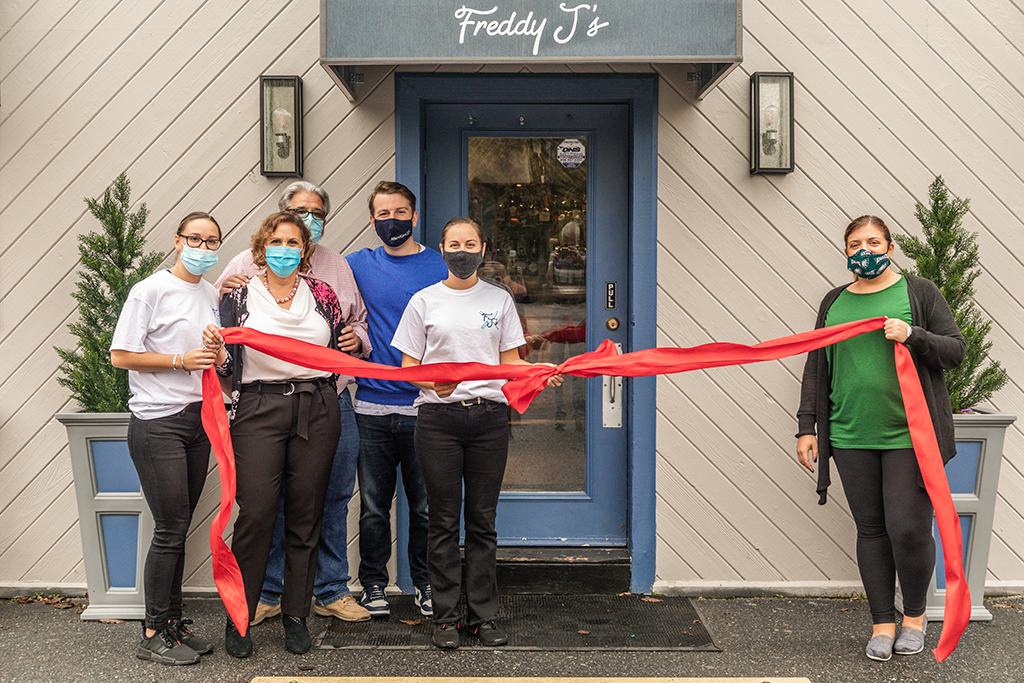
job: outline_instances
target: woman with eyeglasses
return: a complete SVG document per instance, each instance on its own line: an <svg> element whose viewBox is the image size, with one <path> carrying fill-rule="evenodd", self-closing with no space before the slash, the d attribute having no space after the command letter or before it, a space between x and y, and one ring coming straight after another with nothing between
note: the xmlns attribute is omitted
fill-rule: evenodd
<svg viewBox="0 0 1024 683"><path fill-rule="evenodd" d="M429 530L427 561L433 600L433 645L450 650L460 646L458 602L461 590L460 518L465 508L466 631L490 647L507 644L507 636L498 623L498 593L496 579L496 511L507 459L509 439L508 403L502 392L502 379L448 383L411 382L421 390L413 405L418 406L415 446L427 489ZM477 273L486 250L485 237L479 225L468 217L455 217L442 229L441 252L449 270L448 278L413 295L397 327L391 346L401 351L403 368L423 363L470 362L531 365L519 356L519 347L525 344L521 323L511 294L503 287L480 279ZM562 384L561 374L548 380L549 387Z"/></svg>
<svg viewBox="0 0 1024 683"><path fill-rule="evenodd" d="M254 619L270 556L279 498L283 497L285 552L281 608L286 650L296 654L306 653L312 645L306 622L313 595L318 546L329 481L341 432L341 416L337 387L337 375L292 364L235 343L228 348L229 360L218 371L231 394L230 428L235 459L238 514L234 525L232 549L241 571L250 620ZM334 289L326 282L299 274L308 271L312 245L310 230L294 212L279 212L266 217L252 239L252 260L263 270L244 286L233 289L221 299L221 319L224 327L244 327L338 350L346 321ZM246 658L254 651L250 634L242 635L228 617L224 645L229 655ZM222 342L218 329L206 330L213 343Z"/></svg>
<svg viewBox="0 0 1024 683"><path fill-rule="evenodd" d="M144 569L145 614L143 635L136 656L168 665L194 664L213 648L209 641L190 632L191 620L182 619L182 583L186 536L207 475L210 444L200 421L202 370L226 359L225 350L215 344L199 346L205 326L218 323L218 297L214 287L201 277L216 261L222 233L214 218L205 212L189 213L179 224L174 241L178 256L172 267L155 273L132 288L120 314L110 348L112 365L127 370L131 392L128 448L156 525Z"/></svg>

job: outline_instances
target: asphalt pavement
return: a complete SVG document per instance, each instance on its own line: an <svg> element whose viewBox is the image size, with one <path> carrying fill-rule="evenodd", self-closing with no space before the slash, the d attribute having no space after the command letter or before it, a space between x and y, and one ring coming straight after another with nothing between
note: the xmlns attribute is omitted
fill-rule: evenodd
<svg viewBox="0 0 1024 683"><path fill-rule="evenodd" d="M170 667L136 659L135 647L141 627L139 622L105 623L80 620L74 606L0 599L0 682L135 682L142 681L247 683L260 676L313 677L319 676L492 677L592 677L806 678L813 683L889 682L912 683L1011 683L1024 681L1024 595L985 599L994 620L970 623L957 650L942 664L929 653L938 641L941 624L929 624L925 653L881 663L868 660L862 653L870 632L870 618L865 600L797 597L696 599L695 604L721 652L658 652L644 651L566 652L508 651L475 647L452 652L433 650L313 650L299 657L284 650L280 619L269 620L252 630L256 651L249 659L236 660L223 650L224 608L214 598L190 598L185 615L195 620L193 631L212 638L217 648L194 666ZM310 615L309 626L314 636L327 627L328 619Z"/></svg>

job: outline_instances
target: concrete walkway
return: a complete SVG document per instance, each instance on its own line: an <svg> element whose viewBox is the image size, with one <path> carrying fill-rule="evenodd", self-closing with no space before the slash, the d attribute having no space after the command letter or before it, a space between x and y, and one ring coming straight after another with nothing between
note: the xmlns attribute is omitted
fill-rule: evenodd
<svg viewBox="0 0 1024 683"><path fill-rule="evenodd" d="M62 610L46 604L0 600L0 682L133 682L141 681L249 683L261 677L282 677L281 681L315 680L319 677L479 677L644 678L749 679L774 683L793 679L821 683L903 682L912 683L1004 683L1024 680L1024 596L986 599L995 620L970 624L958 649L944 664L936 663L930 652L938 640L939 624L929 629L926 653L912 657L895 657L886 664L867 660L862 651L870 632L870 617L864 600L808 598L744 598L696 600L696 605L722 652L514 652L476 647L453 652L431 651L314 650L300 657L285 652L279 618L253 628L256 653L246 660L234 660L223 651L224 609L216 599L191 599L186 609L196 632L213 638L217 649L195 666L167 667L135 659L134 650L140 627L138 622L110 624L81 621L73 609ZM327 626L327 619L311 616L309 623L314 636Z"/></svg>

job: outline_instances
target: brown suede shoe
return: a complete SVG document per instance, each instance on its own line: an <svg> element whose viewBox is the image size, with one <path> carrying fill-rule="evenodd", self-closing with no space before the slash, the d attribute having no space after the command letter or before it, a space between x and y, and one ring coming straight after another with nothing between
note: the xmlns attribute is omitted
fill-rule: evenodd
<svg viewBox="0 0 1024 683"><path fill-rule="evenodd" d="M314 604L314 612L320 616L332 616L348 622L360 622L370 620L371 616L369 611L362 606L350 595L346 595L331 603L324 606Z"/></svg>

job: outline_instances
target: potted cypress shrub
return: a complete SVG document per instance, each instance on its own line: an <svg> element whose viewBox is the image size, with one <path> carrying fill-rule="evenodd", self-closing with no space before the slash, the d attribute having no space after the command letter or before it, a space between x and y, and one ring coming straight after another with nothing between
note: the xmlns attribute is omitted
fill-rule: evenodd
<svg viewBox="0 0 1024 683"><path fill-rule="evenodd" d="M963 533L964 567L972 599L972 620L991 620L992 616L983 605L986 573L992 534L994 511L1005 432L1017 416L978 409L978 405L984 403L1009 380L999 361L989 359L992 343L986 339L991 326L974 301L974 283L981 273L976 234L964 228L963 218L969 211L969 200L953 196L939 175L929 187L929 205L916 204L915 215L922 225L923 239L914 236L894 235L894 239L904 254L915 261L916 268L905 268L904 272L924 277L934 282L943 295L966 342L966 355L962 366L944 373L953 411L958 454L945 467ZM945 577L940 546L937 550L937 564L928 598L927 616L929 620L941 621L945 599Z"/></svg>
<svg viewBox="0 0 1024 683"><path fill-rule="evenodd" d="M109 349L117 319L132 286L154 272L164 258L157 252L143 253L144 228L148 213L145 203L131 213L130 182L123 172L98 199L85 198L90 212L100 223L102 230L78 236L81 267L75 293L78 317L67 327L78 340L75 349L54 348L61 359L58 382L71 392L81 411L54 415L67 429L79 514L79 522L90 604L82 614L82 619L143 619L144 601L141 578L145 559L144 547L153 532L153 522L127 449L129 385L126 371L110 365Z"/></svg>

